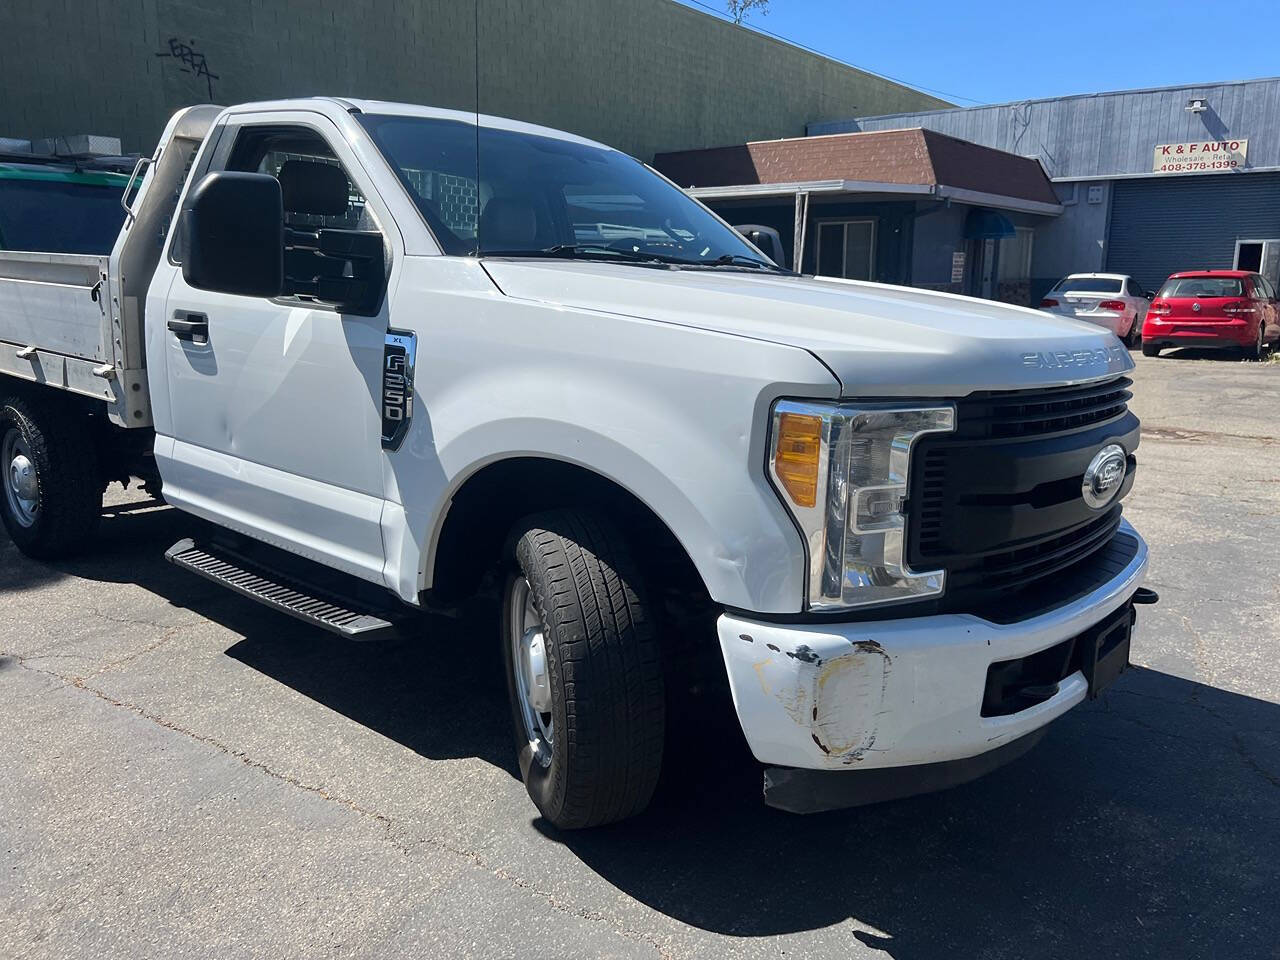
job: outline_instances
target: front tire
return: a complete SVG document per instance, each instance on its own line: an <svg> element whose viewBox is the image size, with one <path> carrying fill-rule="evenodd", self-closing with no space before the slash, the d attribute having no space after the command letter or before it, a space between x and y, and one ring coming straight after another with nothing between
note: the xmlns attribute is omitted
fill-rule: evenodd
<svg viewBox="0 0 1280 960"><path fill-rule="evenodd" d="M52 560L76 554L92 537L101 517L103 484L98 469L96 447L77 410L54 403L42 404L14 396L0 401L0 518L14 543L24 554L39 560Z"/></svg>
<svg viewBox="0 0 1280 960"><path fill-rule="evenodd" d="M520 770L530 796L543 816L559 829L580 829L622 820L640 813L650 801L661 772L665 721L664 692L658 641L650 606L633 558L622 536L608 520L590 511L564 509L528 517L516 531L515 563L504 588L502 639Z"/></svg>

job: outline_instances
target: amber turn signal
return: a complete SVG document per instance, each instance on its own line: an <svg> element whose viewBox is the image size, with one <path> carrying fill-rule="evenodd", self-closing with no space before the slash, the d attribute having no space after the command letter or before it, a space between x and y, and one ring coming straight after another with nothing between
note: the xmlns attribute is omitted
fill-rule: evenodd
<svg viewBox="0 0 1280 960"><path fill-rule="evenodd" d="M822 420L820 416L782 412L777 418L777 436L774 469L779 481L794 504L799 507L811 508L816 505L822 437Z"/></svg>

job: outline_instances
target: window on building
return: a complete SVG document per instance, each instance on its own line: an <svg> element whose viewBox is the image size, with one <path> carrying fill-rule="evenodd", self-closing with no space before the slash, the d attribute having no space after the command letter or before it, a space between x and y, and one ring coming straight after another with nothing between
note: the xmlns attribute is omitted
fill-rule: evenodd
<svg viewBox="0 0 1280 960"><path fill-rule="evenodd" d="M872 219L842 221L822 221L818 223L817 238L817 275L860 280L871 280L874 274L876 221Z"/></svg>

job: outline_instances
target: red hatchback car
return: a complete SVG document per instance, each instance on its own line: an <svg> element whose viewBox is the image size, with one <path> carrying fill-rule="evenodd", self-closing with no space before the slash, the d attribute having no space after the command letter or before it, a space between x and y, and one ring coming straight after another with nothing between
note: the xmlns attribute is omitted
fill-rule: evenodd
<svg viewBox="0 0 1280 960"><path fill-rule="evenodd" d="M1241 348L1252 358L1260 358L1269 344L1280 338L1280 305L1277 301L1277 293L1270 281L1258 274L1237 270L1208 270L1174 273L1166 282L1149 306L1142 329L1142 351L1145 356L1156 356L1162 348L1180 346Z"/></svg>

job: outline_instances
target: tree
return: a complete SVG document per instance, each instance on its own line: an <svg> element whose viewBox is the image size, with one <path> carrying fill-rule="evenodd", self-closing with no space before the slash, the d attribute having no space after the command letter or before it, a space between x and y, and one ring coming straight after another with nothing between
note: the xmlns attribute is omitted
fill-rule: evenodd
<svg viewBox="0 0 1280 960"><path fill-rule="evenodd" d="M726 5L730 16L735 24L741 24L754 10L762 14L767 14L770 0L726 0Z"/></svg>

